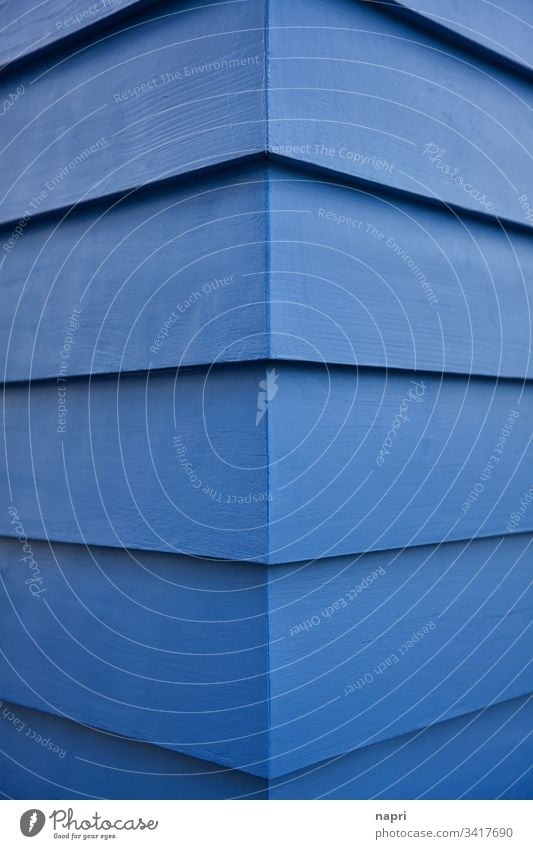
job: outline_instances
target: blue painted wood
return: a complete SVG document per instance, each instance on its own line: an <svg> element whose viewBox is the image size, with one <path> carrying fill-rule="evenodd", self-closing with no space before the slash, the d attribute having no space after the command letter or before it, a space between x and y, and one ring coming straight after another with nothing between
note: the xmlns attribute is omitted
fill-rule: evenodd
<svg viewBox="0 0 533 849"><path fill-rule="evenodd" d="M305 8L314 24L299 31L300 10L297 4L271 3L269 151L471 209L528 224L523 200L532 196L527 155L520 141L528 132L528 88L503 70L471 62L459 51L455 57L439 39L421 33L370 4L336 0L324 8L316 1ZM191 10L163 4L159 18L150 10L129 28L117 32L55 65L38 65L4 82L0 98L9 103L10 127L3 161L11 182L6 182L3 221L34 213L236 157L264 151L263 44L264 4L220 3L203 10L198 2ZM371 69L377 38L382 43L392 71ZM353 121L339 125L332 113L352 114L357 101L357 144L353 143ZM71 104L83 90L85 114L75 128ZM184 64L177 68L169 57L178 44ZM157 122L157 139L152 131L147 150L147 129ZM192 86L200 86L202 97L191 99ZM296 38L301 58L293 59ZM313 146L324 144L329 149L316 152ZM335 84L342 71L342 92ZM418 140L411 139L414 121ZM474 125L468 116L476 109ZM65 131L57 134L58 121ZM226 121L231 110L232 126Z"/></svg>
<svg viewBox="0 0 533 849"><path fill-rule="evenodd" d="M0 337L7 381L59 375L67 338L69 376L265 357L466 373L515 377L532 376L530 302L532 294L533 265L531 241L525 233L509 231L467 217L461 219L425 204L411 203L277 166L258 164L179 183L105 203L83 206L65 216L37 216L11 251L5 251L2 274L5 307L0 318ZM9 227L0 233L0 245L8 245Z"/></svg>
<svg viewBox="0 0 533 849"><path fill-rule="evenodd" d="M344 757L320 764L270 783L269 792L270 799L467 799L531 799L533 795L530 734L532 715L531 699L517 699L424 730L354 752ZM375 826L395 831L400 825L381 822ZM416 828L416 823L402 824L401 828Z"/></svg>
<svg viewBox="0 0 533 849"><path fill-rule="evenodd" d="M23 582L17 542L2 542L2 697L118 733L264 775L267 733L270 773L277 777L332 756L394 737L528 691L531 683L524 671L529 653L527 595L531 538L524 536L331 560L270 570L268 591L270 719L266 721L266 653L263 572L248 565L207 563L160 555L56 545L51 553L46 544L31 541L32 555L43 580L37 587Z"/></svg>
<svg viewBox="0 0 533 849"><path fill-rule="evenodd" d="M533 62L533 53L531 45L530 29L533 24L532 6L527 0L507 0L504 6L481 0L470 0L469 4L457 0L385 0L379 4L382 9L390 5L392 9L397 6L415 13L414 21L418 20L430 22L445 31L461 38L461 44L486 48L490 53L510 61L516 68L531 70Z"/></svg>
<svg viewBox="0 0 533 849"><path fill-rule="evenodd" d="M269 126L269 152L412 192L486 214L503 216L522 224L530 223L525 205L532 194L526 149L519 140L527 135L529 91L525 83L504 71L449 51L450 46L369 4L335 0L324 7L316 1L305 8L313 23L299 30L299 4L271 3ZM0 98L8 104L11 128L2 160L11 180L4 183L3 221L49 209L241 156L259 153L265 149L265 123L263 29L266 4L218 3L203 9L199 1L191 8L176 8L176 3L157 6L123 30L117 16L117 32L63 60L57 65L39 64L3 82ZM378 38L390 64L376 72L372 61ZM73 102L82 90L86 112L74 127ZM339 123L333 113L352 114L357 102L357 143L353 141L354 121ZM169 57L177 45L184 63L177 69ZM202 97L190 99L199 85ZM417 140L410 138L415 124ZM66 129L58 135L57 123Z"/></svg>
<svg viewBox="0 0 533 849"><path fill-rule="evenodd" d="M136 375L33 383L6 387L6 451L2 453L3 485L0 533L15 536L8 508L13 503L28 534L33 538L179 552L234 559L276 563L460 539L533 530L533 514L525 506L516 525L512 519L530 489L529 462L533 413L530 387L516 382L414 373L301 364L277 363L273 369L264 364L235 364L209 369Z"/></svg>
<svg viewBox="0 0 533 849"><path fill-rule="evenodd" d="M266 799L266 781L242 772L220 768L215 764L181 755L170 751L92 729L49 714L4 702L0 708L0 791L7 797L17 799L225 799Z"/></svg>
<svg viewBox="0 0 533 849"><path fill-rule="evenodd" d="M443 722L533 691L533 675L529 663L530 651L532 534L520 535L330 559L268 569L270 653L270 775L281 775L344 753Z"/></svg>
<svg viewBox="0 0 533 849"><path fill-rule="evenodd" d="M453 50L449 43L413 27L397 17L383 12L379 4L346 0L296 0L290 3L274 2L270 6L269 73L269 151L278 157L307 163L365 181L375 182L486 215L496 216L529 226L520 197L533 198L533 170L524 140L531 134L531 89L526 80L460 50Z"/></svg>
<svg viewBox="0 0 533 849"><path fill-rule="evenodd" d="M265 289L263 277L265 254L264 165L224 170L201 181L184 181L102 203L81 206L69 215L40 216L30 223L19 243L3 254L2 289L4 308L0 316L0 351L7 381L61 376L65 362L68 376L128 371L263 357L267 356ZM0 245L9 245L10 227L0 232Z"/></svg>
<svg viewBox="0 0 533 849"><path fill-rule="evenodd" d="M282 363L276 366L278 392L269 406L269 562L275 563L454 540L533 530L533 510L519 507L524 497L531 498L531 434L533 430L533 397L529 383L407 372ZM520 515L517 525L511 526L511 517L520 508Z"/></svg>
<svg viewBox="0 0 533 849"><path fill-rule="evenodd" d="M271 356L278 358L438 371L518 377L532 376L530 304L533 296L533 241L528 234L511 228L505 231L495 224L468 216L459 217L436 207L329 181L319 175L272 167L269 171L269 286L271 341Z"/></svg>
<svg viewBox="0 0 533 849"><path fill-rule="evenodd" d="M132 25L64 59L38 63L10 77L6 76L0 84L0 103L9 98L17 87L24 86L23 96L12 104L5 128L0 195L3 222L10 222L24 230L29 216L228 161L256 154L264 149L263 72L263 3L223 2L207 5L200 0L195 0L185 8L176 0L161 19L150 10Z"/></svg>
<svg viewBox="0 0 533 849"><path fill-rule="evenodd" d="M105 39L87 31L73 55L34 56L1 76L7 146L2 155L3 286L8 308L0 336L5 345L18 296L25 288L10 342L9 380L6 392L0 528L5 595L0 622L9 670L2 678L8 698L38 709L29 721L110 757L112 780L90 767L86 787L116 788L116 769L187 764L166 745L233 767L274 775L314 765L286 788L302 797L368 793L365 769L376 769L375 793L504 794L525 792L523 701L508 701L479 715L473 734L465 713L530 690L525 676L527 607L521 604L532 525L529 449L533 420L530 385L507 379L530 375L528 303L531 262L525 227L531 224L531 170L526 151L531 94L522 76L372 4L344 0L181 5L174 0L122 26L117 16ZM230 796L266 792L262 781L228 772L229 783L211 780L212 766L195 763L199 784L156 782L157 795ZM120 752L63 719L42 714L49 710L154 744L122 743ZM9 760L13 793L56 793ZM44 541L98 545L105 568L98 573L84 546L53 546L68 561L61 573ZM28 739L45 779L66 774L60 757L48 773L48 752ZM229 262L238 256L238 285L204 293L198 285L233 274ZM160 181L202 169L201 198L184 201L193 184ZM367 563L379 563L384 570L343 606ZM0 722L10 754L22 751L21 734L11 719ZM408 260L432 269L438 310ZM299 171L259 163L223 173L220 166L268 156ZM175 335L165 323L180 297L186 320ZM40 556L30 581L20 576L27 545ZM425 759L448 778L429 791ZM456 780L458 751L472 753L472 765ZM205 367L213 361L259 358L265 362ZM172 569L188 580L173 591L165 583ZM149 793L144 778L126 786L134 797ZM196 653L215 644L223 651L199 663ZM469 211L460 221L431 200ZM184 219L178 201L193 232L176 250ZM421 765L415 784L404 777L406 763ZM178 725L154 716L186 710ZM177 628L174 615L208 619ZM122 595L109 593L109 575L119 576ZM362 239L354 218L376 225ZM80 313L78 303L90 278L94 284ZM97 684L99 696L87 700L80 692ZM197 368L175 373L182 356ZM66 206L81 205L55 229ZM141 634L153 646L130 649ZM285 565L265 571L247 561ZM182 266L214 276L195 279ZM311 168L334 176L310 179ZM433 723L419 747L419 729ZM406 255L386 245L389 235ZM139 186L136 197L118 197ZM338 764L320 764L338 753Z"/></svg>
<svg viewBox="0 0 533 849"><path fill-rule="evenodd" d="M27 536L31 538L166 551L241 560L263 560L267 553L266 530L268 497L266 419L263 415L256 425L260 384L267 374L265 365L238 365L208 369L154 372L150 374L34 382L28 395L28 384L10 384L6 391L5 427L7 459L2 451L0 534L17 537L16 519L8 513L13 505Z"/></svg>
<svg viewBox="0 0 533 849"><path fill-rule="evenodd" d="M526 738L531 723L531 703L518 698L482 712L446 722L422 732L382 743L270 782L268 790L262 780L237 771L221 770L212 765L140 743L101 733L49 715L8 704L2 706L25 726L0 718L0 740L3 779L0 789L7 796L20 799L97 798L174 799L261 798L292 799L337 798L341 799L486 798L530 799L532 792L530 764L531 754ZM34 732L61 749L57 754L36 741Z"/></svg>
<svg viewBox="0 0 533 849"><path fill-rule="evenodd" d="M5 0L2 9L3 14L2 41L0 48L0 65L5 66L15 61L32 56L42 50L48 50L59 42L63 42L88 31L93 35L103 23L108 24L117 17L122 17L123 11L132 11L145 5L145 0L95 0L89 3L84 0L42 0L37 4L32 0Z"/></svg>
<svg viewBox="0 0 533 849"><path fill-rule="evenodd" d="M31 556L18 540L1 539L0 544L0 664L0 698L112 732L259 775L264 774L267 749L267 638L264 569L247 564L214 562L157 553L49 544L31 540Z"/></svg>

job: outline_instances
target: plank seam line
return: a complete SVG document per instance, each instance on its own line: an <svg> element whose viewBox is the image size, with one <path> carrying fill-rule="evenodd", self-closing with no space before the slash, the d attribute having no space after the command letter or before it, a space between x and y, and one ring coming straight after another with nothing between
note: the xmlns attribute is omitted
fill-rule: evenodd
<svg viewBox="0 0 533 849"><path fill-rule="evenodd" d="M501 53L497 50L455 30L446 24L434 19L420 11L406 6L399 0L374 0L374 5L381 7L378 11L404 21L413 27L451 44L467 54L481 57L486 63L495 65L530 81L533 76L533 67L524 62Z"/></svg>

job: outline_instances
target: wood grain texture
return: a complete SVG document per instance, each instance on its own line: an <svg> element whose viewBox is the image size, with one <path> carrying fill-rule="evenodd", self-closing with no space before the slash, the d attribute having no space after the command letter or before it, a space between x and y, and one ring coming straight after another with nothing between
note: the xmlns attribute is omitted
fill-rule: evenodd
<svg viewBox="0 0 533 849"><path fill-rule="evenodd" d="M1 539L0 543L1 647L1 698L121 735L259 775L265 774L267 750L267 639L264 569L246 564L224 563L153 553L30 542L32 558L23 553L20 541Z"/></svg>
<svg viewBox="0 0 533 849"><path fill-rule="evenodd" d="M330 559L269 569L270 696L270 775L276 776L410 732L416 731L532 691L533 676L529 667L533 535L520 535Z"/></svg>
<svg viewBox="0 0 533 849"><path fill-rule="evenodd" d="M512 377L532 376L531 348L531 302L533 294L533 241L529 234L467 216L462 218L425 203L413 203L364 188L335 183L310 172L304 174L292 169L269 169L270 301L271 357L315 361Z"/></svg>
<svg viewBox="0 0 533 849"><path fill-rule="evenodd" d="M3 703L0 712L0 792L13 799L211 799L266 799L266 781L243 772L221 768L215 764L182 755L116 735L108 734L43 712L31 710L12 703ZM60 749L57 753L46 747L48 743Z"/></svg>
<svg viewBox="0 0 533 849"><path fill-rule="evenodd" d="M489 799L530 799L533 792L531 768L531 749L529 738L533 709L531 699L514 700L408 735L378 744L271 782L269 788L269 799ZM381 822L383 829L391 828L391 823Z"/></svg>
<svg viewBox="0 0 533 849"><path fill-rule="evenodd" d="M276 366L278 392L269 407L269 485L272 498L269 508L269 562L274 563L510 533L511 516L520 508L519 531L533 531L533 511L519 506L531 487L531 434L533 430L533 397L529 383L420 373L283 363Z"/></svg>
<svg viewBox="0 0 533 849"><path fill-rule="evenodd" d="M269 54L269 151L275 156L301 161L359 179L392 187L486 215L496 216L529 226L519 197L533 198L533 168L525 140L531 135L531 88L525 80L466 52L381 10L379 4L341 0L298 0L292 3L271 3Z"/></svg>
<svg viewBox="0 0 533 849"><path fill-rule="evenodd" d="M0 66L7 66L14 61L31 56L58 43L81 33L88 29L94 34L96 28L104 22L108 23L118 14L145 6L145 0L78 0L43 0L37 3L33 0L5 0L2 7L3 16L2 41L0 48Z"/></svg>
<svg viewBox="0 0 533 849"><path fill-rule="evenodd" d="M30 384L11 384L6 391L5 427L8 464L2 452L2 506L0 512L0 533L14 537L16 519L9 514L10 497L27 535L31 538L145 549L242 560L262 560L266 556L267 492L267 452L265 416L256 424L259 384L266 374L265 366L235 366L206 370L153 372L149 374L38 382Z"/></svg>
<svg viewBox="0 0 533 849"><path fill-rule="evenodd" d="M453 35L461 37L461 43L470 46L480 46L487 49L492 54L510 61L519 69L532 70L533 56L531 37L531 30L533 23L532 7L528 0L507 0L504 6L482 0L472 0L468 4L457 0L385 0L380 3L381 8L397 6L415 13L418 18L434 24Z"/></svg>
<svg viewBox="0 0 533 849"><path fill-rule="evenodd" d="M24 94L9 108L1 156L2 176L0 183L3 222L14 222L29 216L239 158L251 156L264 149L263 42L263 3L223 2L208 5L196 0L185 8L177 0L161 15L151 10L127 27L58 61L36 63L13 77L4 77L0 86L0 103L22 85Z"/></svg>
<svg viewBox="0 0 533 849"><path fill-rule="evenodd" d="M264 167L225 170L200 180L166 184L158 190L143 191L108 203L86 205L65 216L40 216L30 223L21 241L3 256L1 291L4 307L0 316L0 350L6 381L60 376L64 362L69 376L130 371L257 358L267 356L265 288L263 274L265 263ZM0 232L0 244L7 244L9 229Z"/></svg>

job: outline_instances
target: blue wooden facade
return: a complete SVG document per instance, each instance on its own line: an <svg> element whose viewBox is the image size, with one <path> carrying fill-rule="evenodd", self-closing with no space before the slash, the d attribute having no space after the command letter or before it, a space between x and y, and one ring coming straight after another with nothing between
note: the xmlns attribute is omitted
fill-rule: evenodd
<svg viewBox="0 0 533 849"><path fill-rule="evenodd" d="M0 226L0 348L4 370L0 524L0 793L10 798L531 798L530 595L533 533L531 307L533 292L533 171L530 158L531 44L516 21L532 19L527 0L509 0L506 10L482 3L333 0L228 0L214 3L48 0L35 11L27 0L8 1L0 77L3 137Z"/></svg>

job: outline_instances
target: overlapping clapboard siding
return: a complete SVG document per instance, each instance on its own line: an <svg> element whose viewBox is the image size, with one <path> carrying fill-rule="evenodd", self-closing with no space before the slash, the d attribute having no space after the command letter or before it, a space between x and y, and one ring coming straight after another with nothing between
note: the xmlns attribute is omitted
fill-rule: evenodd
<svg viewBox="0 0 533 849"><path fill-rule="evenodd" d="M42 0L37 4L31 0L5 0L2 7L3 16L2 35L2 43L0 49L0 69L23 59L33 58L41 51L47 51L67 40L90 34L94 39L96 30L103 25L111 23L115 17L137 11L147 5L146 0L96 0L92 4L81 0Z"/></svg>
<svg viewBox="0 0 533 849"><path fill-rule="evenodd" d="M170 552L262 562L267 556L267 513L268 503L266 418L256 424L259 384L267 374L263 364L236 364L231 366L66 380L11 384L5 390L5 443L1 471L3 483L0 512L0 535L18 537L17 520L8 510L12 505L29 538Z"/></svg>
<svg viewBox="0 0 533 849"><path fill-rule="evenodd" d="M515 69L532 72L533 56L530 37L533 18L531 4L526 0L507 0L504 6L482 0L475 0L465 3L460 0L383 0L380 4L381 9L402 10L413 13L409 20L416 25L427 24L435 26L439 34L464 39L464 44L468 49L483 48L489 51L488 58L500 57L511 62Z"/></svg>
<svg viewBox="0 0 533 849"><path fill-rule="evenodd" d="M224 768L213 763L181 755L163 748L128 739L124 736L107 733L38 711L4 701L0 708L0 793L3 798L26 799L254 799L267 799L267 781L241 771Z"/></svg>
<svg viewBox="0 0 533 849"><path fill-rule="evenodd" d="M4 250L1 279L4 308L0 317L1 349L6 381L122 372L265 357L268 351L264 281L266 219L264 164L238 169L228 168L199 180L171 181L154 190L136 192L110 201L79 206L67 214L36 216L11 250ZM0 232L0 244L9 248L10 226Z"/></svg>
<svg viewBox="0 0 533 849"><path fill-rule="evenodd" d="M343 757L319 763L306 769L269 782L269 799L530 799L533 788L531 761L530 733L532 714L532 698L516 699L421 730L414 734L401 736L351 753Z"/></svg>
<svg viewBox="0 0 533 849"><path fill-rule="evenodd" d="M0 573L3 613L0 626L2 698L107 731L261 775L267 770L267 637L264 569L236 562L220 563L171 555L31 542L32 565L19 540L0 540Z"/></svg>
<svg viewBox="0 0 533 849"><path fill-rule="evenodd" d="M268 63L269 71L269 152L285 159L297 160L363 180L384 185L483 214L490 214L521 224L528 224L519 197L533 197L533 170L527 142L531 132L531 86L522 77L440 40L381 10L379 4L341 0L297 0L292 3L271 2Z"/></svg>
<svg viewBox="0 0 533 849"><path fill-rule="evenodd" d="M9 110L2 151L3 170L0 182L1 222L16 222L26 216L54 209L258 153L264 149L264 4L243 2L206 4L196 0L186 7L174 1L162 16L160 6L150 9L129 28L113 30L106 38L51 63L45 59L14 75L3 75L0 81L0 103L18 86L24 86L24 93Z"/></svg>
<svg viewBox="0 0 533 849"><path fill-rule="evenodd" d="M270 690L271 698L270 775L277 776L423 728L529 693L533 688L533 678L530 667L531 573L533 539L531 533L338 558L269 568Z"/></svg>
<svg viewBox="0 0 533 849"><path fill-rule="evenodd" d="M19 720L77 752L63 761L20 733L12 719L0 718L1 747L9 763L5 795L139 797L363 798L520 796L531 792L527 741L527 577L531 560L530 445L533 422L530 343L531 246L527 203L533 192L527 146L531 97L524 70L508 52L517 41L511 31L499 58L482 32L483 53L442 25L355 0L271 2L132 5L82 32L80 42L58 40L51 58L31 50L32 28L21 33L29 55L0 77L1 98L24 86L9 108L11 135L2 158L2 285L8 310L0 322L0 349L5 355L5 448L0 471L7 495L0 507L3 669L0 696ZM30 546L44 582L25 583L24 544Z"/></svg>

